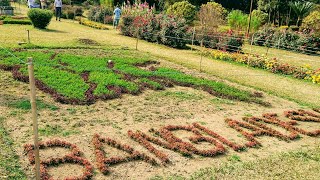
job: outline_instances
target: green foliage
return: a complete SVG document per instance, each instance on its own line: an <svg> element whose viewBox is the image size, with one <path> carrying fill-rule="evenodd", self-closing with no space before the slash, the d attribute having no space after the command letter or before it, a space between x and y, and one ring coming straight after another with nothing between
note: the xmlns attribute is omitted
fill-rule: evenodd
<svg viewBox="0 0 320 180"><path fill-rule="evenodd" d="M320 45L320 39L316 34L308 33L295 32L291 30L299 29L298 27L291 26L290 29L293 29L288 31L283 32L283 30L277 30L273 28L264 28L261 30L255 33L253 44L261 46L273 47L287 50L300 52L310 54L317 54L317 51L319 51Z"/></svg>
<svg viewBox="0 0 320 180"><path fill-rule="evenodd" d="M42 29L45 29L49 24L53 16L53 14L52 12L48 10L36 9L30 9L28 12L28 16L30 19L34 27Z"/></svg>
<svg viewBox="0 0 320 180"><path fill-rule="evenodd" d="M113 14L113 13L112 9L107 7L108 8L104 7L91 7L89 10L88 15L88 19L92 21L103 23L105 22L105 17L108 16L112 16Z"/></svg>
<svg viewBox="0 0 320 180"><path fill-rule="evenodd" d="M232 10L228 15L227 19L228 21L229 26L234 29L238 30L242 31L240 30L245 30L247 28L248 20L248 15L243 13L242 11L238 10Z"/></svg>
<svg viewBox="0 0 320 180"><path fill-rule="evenodd" d="M314 7L314 4L310 2L306 1L307 2L297 1L295 2L293 2L289 3L290 6L297 16L298 16L297 23L296 25L299 26L300 24L300 20L301 20L305 17L311 12Z"/></svg>
<svg viewBox="0 0 320 180"><path fill-rule="evenodd" d="M124 14L121 21L120 26L120 30L123 35L137 37L151 42L155 42L166 45L171 47L180 48L185 48L188 42L191 35L189 31L189 28L185 20L185 19L177 17L173 15L154 14L151 9L143 9L129 8L124 10ZM146 5L142 4L143 8Z"/></svg>
<svg viewBox="0 0 320 180"><path fill-rule="evenodd" d="M100 0L100 5L108 8L113 8L114 6L114 0Z"/></svg>
<svg viewBox="0 0 320 180"><path fill-rule="evenodd" d="M10 1L8 0L0 0L0 6L10 6Z"/></svg>
<svg viewBox="0 0 320 180"><path fill-rule="evenodd" d="M19 109L28 110L32 109L31 108L30 100L18 100L20 101L16 101L9 103L9 105L7 106ZM38 110L45 109L49 109L54 111L59 109L59 108L53 105L51 105L47 104L40 100L37 100L36 102L37 108Z"/></svg>
<svg viewBox="0 0 320 180"><path fill-rule="evenodd" d="M3 20L3 23L6 24L15 24L26 25L30 25L33 23L28 19L17 19L11 18L9 15L7 18L6 16Z"/></svg>
<svg viewBox="0 0 320 180"><path fill-rule="evenodd" d="M30 56L31 53L36 62L35 67L35 77L46 85L65 97L85 101L87 97L87 93L90 88L89 83L95 84L96 88L92 90L92 96L104 99L118 97L121 93L138 94L142 89L140 87L142 83L146 83L153 89L163 89L167 83L190 87L197 89L204 90L216 96L225 98L251 102L259 102L250 92L233 87L221 82L194 77L172 69L166 68L159 68L151 71L137 67L138 64L148 63L149 58L139 56L131 51L126 52L120 51L121 55L112 55L107 58L98 58L94 56L80 56L63 53L54 56L53 52L21 51L23 52L14 52L15 55L23 59ZM0 50L1 65L12 66L21 63L15 58L8 56ZM115 66L111 69L107 67L107 60L111 58ZM27 76L27 67L21 67L20 72ZM84 80L83 73L87 73L87 80ZM115 50L108 50L109 53ZM47 129L42 132L46 133ZM47 130L51 132L52 129ZM55 130L60 128L53 128Z"/></svg>
<svg viewBox="0 0 320 180"><path fill-rule="evenodd" d="M268 14L260 10L253 10L252 12L252 16L253 18L257 18L261 23L262 24L266 23L268 16Z"/></svg>
<svg viewBox="0 0 320 180"><path fill-rule="evenodd" d="M177 2L170 6L169 7L167 11L167 15L168 14L174 15L180 18L184 18L188 24L192 23L195 18L196 12L196 7L188 2L189 1L180 1L182 2Z"/></svg>
<svg viewBox="0 0 320 180"><path fill-rule="evenodd" d="M68 131L63 129L65 128L63 128L59 125L54 125L52 126L47 124L44 128L39 128L39 134L42 136L54 136L58 135L66 137L67 136L74 134L78 134L81 132L74 130L72 130Z"/></svg>
<svg viewBox="0 0 320 180"><path fill-rule="evenodd" d="M223 5L213 2L208 2L207 4L203 4L200 9L198 16L203 27L204 25L206 29L215 29L219 27L219 25L223 24L227 11L226 9L221 6Z"/></svg>
<svg viewBox="0 0 320 180"><path fill-rule="evenodd" d="M320 37L320 11L314 11L312 12L308 15L308 16L303 19L302 28L307 29L314 30Z"/></svg>

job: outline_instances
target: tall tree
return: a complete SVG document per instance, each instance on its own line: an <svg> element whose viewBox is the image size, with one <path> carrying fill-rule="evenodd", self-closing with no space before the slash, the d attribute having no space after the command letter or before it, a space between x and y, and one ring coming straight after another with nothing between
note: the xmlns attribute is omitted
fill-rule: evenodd
<svg viewBox="0 0 320 180"><path fill-rule="evenodd" d="M300 21L310 13L314 7L314 4L310 2L306 1L307 2L295 1L297 2L292 2L289 4L292 9L298 17L296 25L298 26L300 25Z"/></svg>

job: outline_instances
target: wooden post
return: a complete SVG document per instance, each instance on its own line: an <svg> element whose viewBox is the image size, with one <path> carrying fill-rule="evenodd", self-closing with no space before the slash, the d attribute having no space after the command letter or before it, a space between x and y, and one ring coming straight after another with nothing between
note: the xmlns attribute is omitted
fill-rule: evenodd
<svg viewBox="0 0 320 180"><path fill-rule="evenodd" d="M192 41L191 52L193 49L194 42L195 34L195 26L193 29Z"/></svg>
<svg viewBox="0 0 320 180"><path fill-rule="evenodd" d="M252 49L254 38L255 32L252 36L250 46L250 54L252 54Z"/></svg>
<svg viewBox="0 0 320 180"><path fill-rule="evenodd" d="M27 30L28 40L29 45L30 43L30 30Z"/></svg>
<svg viewBox="0 0 320 180"><path fill-rule="evenodd" d="M28 69L29 75L30 93L30 100L32 111L33 126L34 138L34 146L35 158L36 176L36 180L40 180L40 161L39 152L38 133L37 112L36 107L36 91L35 86L34 69L32 57L31 59L29 56L28 61Z"/></svg>
<svg viewBox="0 0 320 180"><path fill-rule="evenodd" d="M201 47L201 54L200 65L200 69L199 67L201 73L202 71L202 66L203 52L203 38L201 41L201 45L200 43Z"/></svg>

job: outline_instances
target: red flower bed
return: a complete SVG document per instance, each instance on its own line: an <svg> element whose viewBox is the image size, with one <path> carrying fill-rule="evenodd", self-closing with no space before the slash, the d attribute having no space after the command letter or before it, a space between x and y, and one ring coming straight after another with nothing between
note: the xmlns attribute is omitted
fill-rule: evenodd
<svg viewBox="0 0 320 180"><path fill-rule="evenodd" d="M307 121L320 122L320 115L318 114L313 113L308 111L302 110L293 110L291 111L286 111L284 112L285 116L293 120L302 121Z"/></svg>
<svg viewBox="0 0 320 180"><path fill-rule="evenodd" d="M225 121L228 125L236 130L242 134L248 141L245 145L248 147L252 147L261 146L261 143L257 141L254 137L260 135L262 135L265 131L262 129L245 122L242 122L230 119L226 119ZM243 128L245 128L249 129L253 131L252 133L249 133L243 130Z"/></svg>
<svg viewBox="0 0 320 180"><path fill-rule="evenodd" d="M89 161L85 159L80 157L80 151L77 147L76 145L61 140L55 139L56 140L51 140L44 142L39 142L39 149L43 149L57 147L69 148L72 152L62 157L43 160L40 161L40 175L42 180L46 180L53 179L48 172L48 167L53 166L57 166L60 164L68 163L77 164L83 166L85 169L82 175L78 177L68 177L64 179L78 179L85 180L90 179L93 175L93 167ZM27 145L24 145L24 151L27 156L28 156L29 162L33 165L35 164L34 145L29 144L25 144Z"/></svg>
<svg viewBox="0 0 320 180"><path fill-rule="evenodd" d="M225 149L222 144L213 138L209 137L205 137L201 135L201 134L195 127L190 125L186 126L178 126L170 125L162 128L158 131L160 136L175 147L175 149L176 149L184 155L186 155L190 156L193 154L210 157L216 156L216 155L225 153ZM189 142L185 142L181 139L173 135L172 131L176 131L174 130L183 130L192 132L196 135L195 136L189 137L189 140L194 143L196 143L204 141L213 144L215 147L209 150L201 150L195 147L190 143Z"/></svg>
<svg viewBox="0 0 320 180"><path fill-rule="evenodd" d="M98 169L104 174L108 174L110 171L109 167L112 165L118 164L120 163L127 162L135 160L142 160L148 163L155 165L157 164L156 160L150 157L145 154L135 150L131 147L129 145L123 144L120 143L107 137L105 138L100 137L98 134L95 134L93 138L93 143L95 148L95 152L97 164ZM103 149L103 143L105 143L110 146L126 152L130 155L123 157L116 156L114 157L109 157L107 158Z"/></svg>
<svg viewBox="0 0 320 180"><path fill-rule="evenodd" d="M199 123L193 123L193 126L201 130L211 136L218 139L221 142L227 145L232 148L232 149L236 151L240 151L245 149L245 146L241 145L239 145L228 140L211 130L210 130L207 128L198 124Z"/></svg>

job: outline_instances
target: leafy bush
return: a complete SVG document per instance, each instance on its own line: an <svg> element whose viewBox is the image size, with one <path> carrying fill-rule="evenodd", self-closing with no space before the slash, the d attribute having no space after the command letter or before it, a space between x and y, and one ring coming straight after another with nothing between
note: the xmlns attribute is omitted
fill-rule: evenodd
<svg viewBox="0 0 320 180"><path fill-rule="evenodd" d="M189 42L188 38L190 38L189 28L185 20L181 18L177 17L173 15L165 15L161 14L155 15L152 8L150 9L144 4L143 4L136 7L128 7L122 10L124 11L120 25L120 29L122 34L128 36L137 37L145 40L151 42L155 42L169 46L177 48L185 48L187 43Z"/></svg>
<svg viewBox="0 0 320 180"><path fill-rule="evenodd" d="M0 2L0 6L10 6L10 1L8 0L1 0Z"/></svg>
<svg viewBox="0 0 320 180"><path fill-rule="evenodd" d="M254 45L273 47L287 50L300 52L310 54L317 54L318 51L319 53L320 47L320 37L313 33L295 32L288 30L286 31L282 30L280 31L276 29L272 28L263 28L265 29L259 31L254 35L253 42Z"/></svg>
<svg viewBox="0 0 320 180"><path fill-rule="evenodd" d="M247 28L248 20L248 15L243 13L242 11L238 10L233 10L228 14L228 18L227 16L229 26L233 29L239 30L242 31L240 30L245 30Z"/></svg>
<svg viewBox="0 0 320 180"><path fill-rule="evenodd" d="M253 10L252 13L252 17L253 17L257 18L263 25L267 20L268 16L268 14L260 10Z"/></svg>
<svg viewBox="0 0 320 180"><path fill-rule="evenodd" d="M36 9L30 9L28 12L28 16L30 19L34 27L42 29L45 29L49 24L53 16L53 14L52 12L48 10Z"/></svg>
<svg viewBox="0 0 320 180"><path fill-rule="evenodd" d="M312 30L320 36L320 11L314 11L310 13L307 17L303 19L302 28Z"/></svg>
<svg viewBox="0 0 320 180"><path fill-rule="evenodd" d="M177 2L170 6L169 7L166 14L173 15L180 18L184 18L188 24L192 23L195 18L196 12L196 7L188 2L189 1L180 1L182 2Z"/></svg>
<svg viewBox="0 0 320 180"><path fill-rule="evenodd" d="M235 34L233 31L229 30L226 32L221 33L211 32L207 32L201 33L203 32L197 32L195 36L195 45L200 45L200 43L203 39L203 46L208 48L224 50L225 51L233 52L237 51L241 51L243 43L244 43L243 38L243 36Z"/></svg>
<svg viewBox="0 0 320 180"><path fill-rule="evenodd" d="M15 19L7 17L8 18L6 18L3 20L3 24L13 24L28 25L32 25L32 22L28 19Z"/></svg>
<svg viewBox="0 0 320 180"><path fill-rule="evenodd" d="M215 29L217 28L224 22L225 16L227 13L226 9L221 6L223 5L213 2L208 2L207 4L203 4L200 9L198 16L203 27L204 25L206 29Z"/></svg>
<svg viewBox="0 0 320 180"><path fill-rule="evenodd" d="M105 17L108 16L112 16L113 14L113 13L112 9L103 7L93 7L89 9L88 18L89 20L97 22L104 23L105 21Z"/></svg>
<svg viewBox="0 0 320 180"><path fill-rule="evenodd" d="M61 18L68 19L74 19L75 16L82 16L83 12L83 11L82 7L78 6L64 5L62 9L62 13ZM55 10L54 8L53 13Z"/></svg>
<svg viewBox="0 0 320 180"><path fill-rule="evenodd" d="M163 16L163 20L160 14L159 16L156 17L162 19L162 21L159 20L161 29L159 35L161 38L161 42L162 44L176 48L185 48L187 43L190 41L185 39L191 38L190 37L190 33L188 33L188 27L185 20L183 19L178 18L170 16Z"/></svg>

